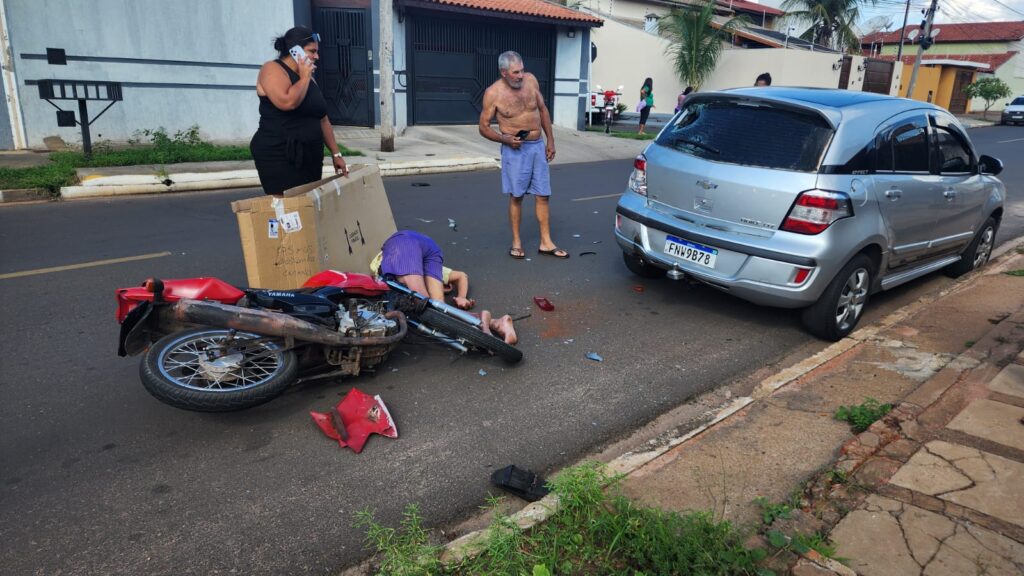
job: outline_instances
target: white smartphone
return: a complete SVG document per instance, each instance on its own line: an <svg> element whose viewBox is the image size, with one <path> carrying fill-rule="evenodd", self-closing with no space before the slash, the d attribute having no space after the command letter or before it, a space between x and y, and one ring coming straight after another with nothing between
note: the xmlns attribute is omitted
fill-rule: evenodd
<svg viewBox="0 0 1024 576"><path fill-rule="evenodd" d="M299 45L295 45L289 49L289 52L292 57L297 63L301 62L307 58L306 54L303 48Z"/></svg>

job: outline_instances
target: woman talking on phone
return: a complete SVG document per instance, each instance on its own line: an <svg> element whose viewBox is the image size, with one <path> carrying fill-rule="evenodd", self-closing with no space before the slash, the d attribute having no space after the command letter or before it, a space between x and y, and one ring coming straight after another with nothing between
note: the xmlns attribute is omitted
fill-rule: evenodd
<svg viewBox="0 0 1024 576"><path fill-rule="evenodd" d="M331 150L334 171L347 175L348 169L338 147L327 113L327 103L313 76L319 56L319 35L305 27L294 27L273 42L280 57L264 64L259 71L256 88L259 99L260 123L250 143L250 148L263 189L267 194L279 196L287 189L321 179L324 144Z"/></svg>

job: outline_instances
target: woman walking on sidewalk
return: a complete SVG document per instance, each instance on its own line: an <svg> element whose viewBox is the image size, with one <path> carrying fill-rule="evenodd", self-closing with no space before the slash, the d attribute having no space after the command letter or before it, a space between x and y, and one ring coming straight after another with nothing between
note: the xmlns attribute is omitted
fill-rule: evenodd
<svg viewBox="0 0 1024 576"><path fill-rule="evenodd" d="M260 124L251 141L250 148L261 183L266 194L281 196L286 189L322 179L323 145L327 145L331 152L335 171L347 175L348 169L338 147L327 113L327 104L313 76L319 56L319 35L306 27L294 27L273 42L280 57L264 64L259 73L256 88L259 99Z"/></svg>
<svg viewBox="0 0 1024 576"><path fill-rule="evenodd" d="M644 134L644 129L651 110L654 106L653 91L653 79L648 76L643 83L640 94L640 101L638 105L640 116L638 134Z"/></svg>

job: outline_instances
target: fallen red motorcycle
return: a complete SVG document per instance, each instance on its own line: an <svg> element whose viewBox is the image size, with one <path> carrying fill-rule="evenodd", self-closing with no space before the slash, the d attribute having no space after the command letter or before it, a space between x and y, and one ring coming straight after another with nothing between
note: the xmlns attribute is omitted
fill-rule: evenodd
<svg viewBox="0 0 1024 576"><path fill-rule="evenodd" d="M464 353L474 351L490 352L510 363L521 361L523 352L479 328L480 320L471 314L413 292L393 280L382 281L364 274L345 273L328 270L315 275L294 291L240 288L213 277L172 280L149 279L139 287L117 289L117 320L121 325L118 353L121 357L143 353L139 376L148 391L163 402L182 409L212 412L238 410L255 406L273 399L299 380L351 376L376 369L413 328L416 333Z"/></svg>

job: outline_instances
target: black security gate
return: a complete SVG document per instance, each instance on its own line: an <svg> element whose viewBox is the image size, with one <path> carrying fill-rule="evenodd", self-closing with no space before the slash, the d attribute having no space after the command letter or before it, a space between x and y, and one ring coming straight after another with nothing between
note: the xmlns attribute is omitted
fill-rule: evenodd
<svg viewBox="0 0 1024 576"><path fill-rule="evenodd" d="M545 103L552 105L555 29L549 26L522 24L505 20L495 21L428 16L419 12L408 19L407 48L412 106L410 124L473 124L479 120L483 91L498 78L497 56L507 50L514 50L522 55L526 70L537 76Z"/></svg>
<svg viewBox="0 0 1024 576"><path fill-rule="evenodd" d="M318 8L314 25L321 37L320 60L316 73L316 78L322 89L328 104L328 117L332 124L374 127L374 118L372 102L373 87L370 16L369 10L361 8Z"/></svg>

